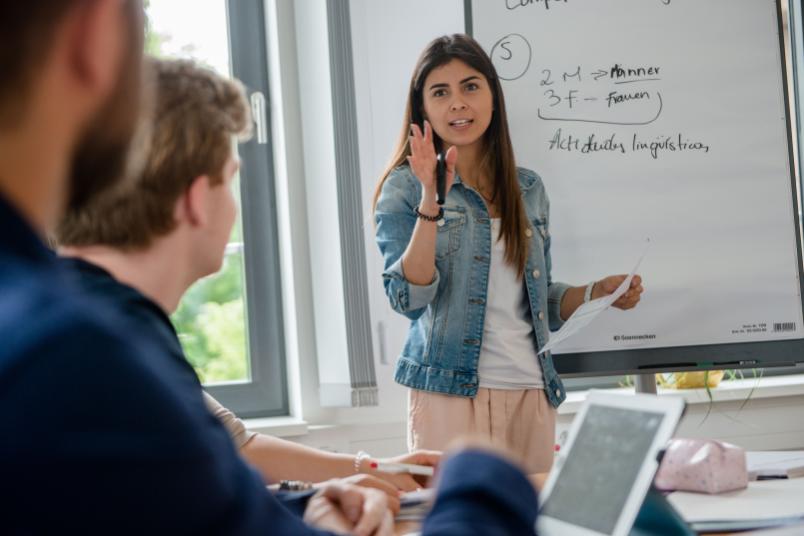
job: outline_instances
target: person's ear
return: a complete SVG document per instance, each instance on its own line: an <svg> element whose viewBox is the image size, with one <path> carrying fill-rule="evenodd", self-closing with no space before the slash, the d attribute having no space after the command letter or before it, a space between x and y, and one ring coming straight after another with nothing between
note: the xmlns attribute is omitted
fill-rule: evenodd
<svg viewBox="0 0 804 536"><path fill-rule="evenodd" d="M86 87L105 95L112 90L119 77L123 56L123 49L126 42L125 33L131 30L124 25L123 3L118 0L88 0L75 8L66 31L67 35L70 66L78 82Z"/></svg>
<svg viewBox="0 0 804 536"><path fill-rule="evenodd" d="M206 225L208 220L208 215L209 199L211 187L210 178L206 175L202 175L195 178L179 199L176 208L176 217L177 221L186 221L191 227L202 227Z"/></svg>

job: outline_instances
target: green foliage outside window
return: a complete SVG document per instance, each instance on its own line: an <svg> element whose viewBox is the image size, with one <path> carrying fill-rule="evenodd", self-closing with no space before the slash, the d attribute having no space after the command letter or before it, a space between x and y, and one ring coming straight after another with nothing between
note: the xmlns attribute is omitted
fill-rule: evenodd
<svg viewBox="0 0 804 536"><path fill-rule="evenodd" d="M240 380L248 378L243 294L241 268L242 264L242 253L227 255L221 272L198 282L186 293L172 319L187 357L204 383Z"/></svg>

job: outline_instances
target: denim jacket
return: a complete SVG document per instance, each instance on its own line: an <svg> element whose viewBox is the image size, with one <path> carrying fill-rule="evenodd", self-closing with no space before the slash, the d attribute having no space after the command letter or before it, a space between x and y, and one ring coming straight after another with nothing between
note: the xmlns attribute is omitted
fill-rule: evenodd
<svg viewBox="0 0 804 536"><path fill-rule="evenodd" d="M391 172L384 184L375 210L376 240L384 259L384 287L392 308L412 320L405 345L396 365L395 381L415 389L472 397L476 395L479 381L477 371L483 333L492 241L490 217L482 198L476 191L464 185L457 176L444 205L444 218L437 223L436 270L434 279L429 285L415 285L406 280L401 260L411 238L417 219L414 210L421 200L421 185L408 166L400 166ZM569 285L551 281L549 218L549 202L541 179L534 171L518 168L518 177L528 219L531 225L527 232L532 240L524 276L535 335L534 345L539 349L548 341L548 330L558 330L562 324L559 312L561 300ZM557 407L567 396L548 352L539 356L546 393L551 405Z"/></svg>

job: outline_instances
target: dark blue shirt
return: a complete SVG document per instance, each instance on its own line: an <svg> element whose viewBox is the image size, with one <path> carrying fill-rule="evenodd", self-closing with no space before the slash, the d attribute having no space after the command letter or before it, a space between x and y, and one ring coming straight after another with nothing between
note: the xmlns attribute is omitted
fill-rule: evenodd
<svg viewBox="0 0 804 536"><path fill-rule="evenodd" d="M76 283L79 289L85 293L109 304L112 308L125 316L132 332L138 333L140 337L149 338L164 354L196 379L196 389L200 391L201 385L197 380L197 375L187 360L175 329L166 312L157 304L136 289L119 281L111 274L101 267L78 258L61 258L59 262L68 274ZM278 493L277 498L294 513L301 516L312 493ZM221 429L222 425L213 416L210 426Z"/></svg>
<svg viewBox="0 0 804 536"><path fill-rule="evenodd" d="M0 450L0 494L2 533L263 534L292 535L325 534L307 527L266 490L259 476L241 461L226 431L205 408L197 376L183 357L172 330L163 311L135 290L118 283L101 270L85 265L86 280L79 286L10 204L0 197ZM467 452L442 464L438 499L423 528L425 534L483 535L532 533L537 507L535 492L523 475L505 461L481 452ZM101 289L116 286L110 298L99 299L86 289L91 280ZM121 298L127 305L125 311L111 305Z"/></svg>
<svg viewBox="0 0 804 536"><path fill-rule="evenodd" d="M170 349L156 343L141 323L81 290L17 212L0 197L0 427L0 498L3 533L270 534L324 534L307 527L268 492L259 476L242 462L225 430L205 407L198 379L191 367Z"/></svg>

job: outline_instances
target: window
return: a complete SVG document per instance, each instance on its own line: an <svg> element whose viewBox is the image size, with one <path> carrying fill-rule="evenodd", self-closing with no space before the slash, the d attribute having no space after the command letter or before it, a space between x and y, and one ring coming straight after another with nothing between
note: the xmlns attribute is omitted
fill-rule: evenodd
<svg viewBox="0 0 804 536"><path fill-rule="evenodd" d="M189 289L172 318L189 361L193 364L207 391L241 417L288 414L276 218L268 110L268 81L264 10L260 0L145 0L148 23L145 51L156 56L189 58L222 74L239 78L247 88L256 122L254 139L237 147L242 168L234 184L240 194L240 216L230 239L221 271L198 282Z"/></svg>

